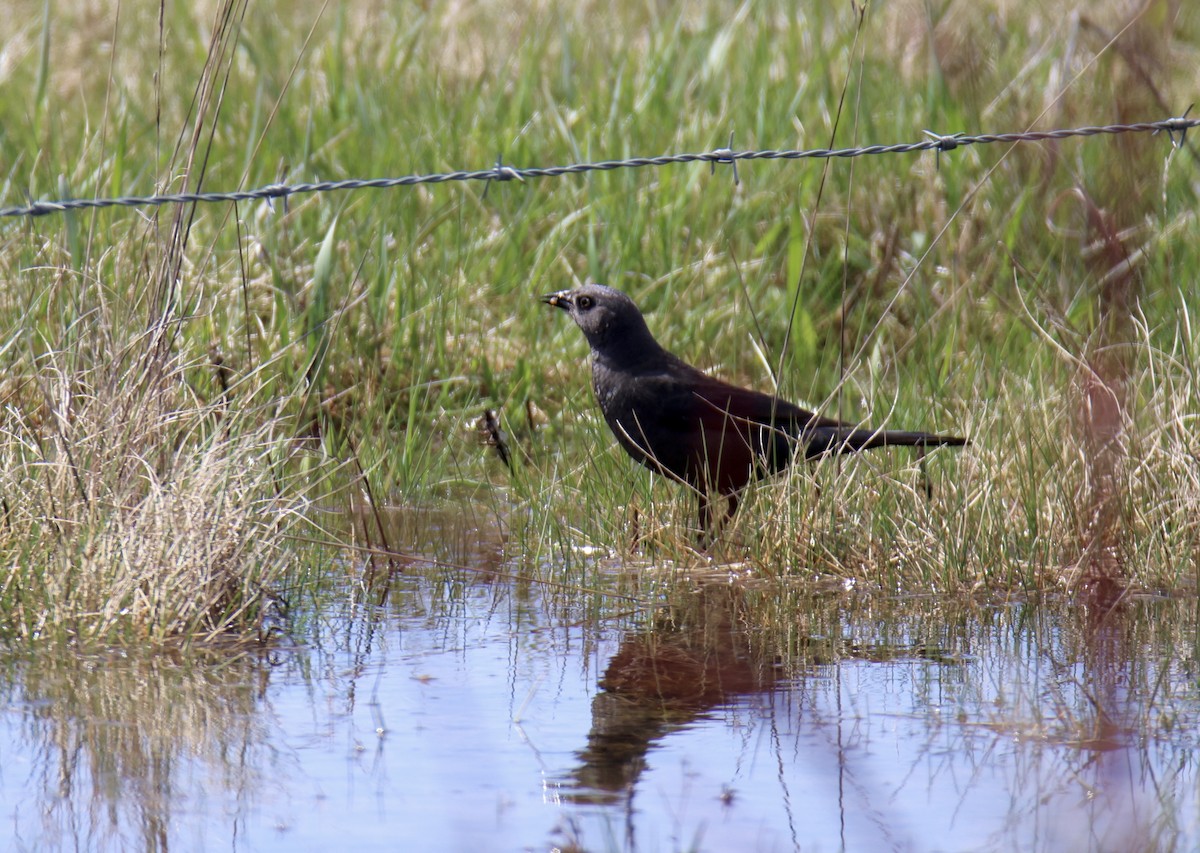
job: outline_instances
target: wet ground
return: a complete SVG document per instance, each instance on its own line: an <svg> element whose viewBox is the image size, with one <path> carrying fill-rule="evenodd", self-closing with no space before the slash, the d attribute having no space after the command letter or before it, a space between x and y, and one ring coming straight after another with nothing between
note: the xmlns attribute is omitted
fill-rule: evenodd
<svg viewBox="0 0 1200 853"><path fill-rule="evenodd" d="M340 605L296 621L296 642L230 662L112 657L7 660L0 670L0 823L6 849L354 850L1139 850L1200 849L1196 601L1140 598L1103 613L1071 603L948 604L929 599L890 601L815 593L788 623L766 630L748 615L755 593L713 571L706 584L672 581L672 605L648 612L540 586L470 573L415 572L395 577L385 605L352 601L362 588L349 583ZM600 586L632 568L597 563L591 576ZM635 570L668 579L671 570L646 566Z"/></svg>

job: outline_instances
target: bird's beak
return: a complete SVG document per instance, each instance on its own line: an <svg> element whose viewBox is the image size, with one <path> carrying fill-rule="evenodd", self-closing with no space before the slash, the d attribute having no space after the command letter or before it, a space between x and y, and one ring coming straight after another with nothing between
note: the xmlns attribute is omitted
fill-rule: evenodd
<svg viewBox="0 0 1200 853"><path fill-rule="evenodd" d="M552 306L565 310L569 310L572 306L572 300L571 291L566 290L548 294L541 296L541 301Z"/></svg>

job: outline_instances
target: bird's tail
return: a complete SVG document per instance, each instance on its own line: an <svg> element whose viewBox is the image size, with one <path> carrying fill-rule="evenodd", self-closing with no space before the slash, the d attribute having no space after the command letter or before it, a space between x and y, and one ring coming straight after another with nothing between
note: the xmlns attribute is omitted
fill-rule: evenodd
<svg viewBox="0 0 1200 853"><path fill-rule="evenodd" d="M811 459L826 455L832 455L888 446L912 446L926 448L945 446L962 446L970 443L967 438L912 431L882 430L840 426L836 427L818 427L803 437L806 458Z"/></svg>

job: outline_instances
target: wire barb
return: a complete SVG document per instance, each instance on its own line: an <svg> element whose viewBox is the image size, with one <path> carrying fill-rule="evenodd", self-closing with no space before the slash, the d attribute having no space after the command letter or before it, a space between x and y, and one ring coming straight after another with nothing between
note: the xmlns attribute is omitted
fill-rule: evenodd
<svg viewBox="0 0 1200 853"><path fill-rule="evenodd" d="M927 129L921 131L934 142L931 147L935 150L935 169L940 172L940 154L944 151L954 151L961 143L959 141L965 138L965 133L959 132L948 135L941 135Z"/></svg>
<svg viewBox="0 0 1200 853"><path fill-rule="evenodd" d="M512 167L503 165L502 155L498 155L494 169L490 170L481 199L486 199L488 192L493 181L504 181L517 180L523 182L524 179L520 171Z"/></svg>
<svg viewBox="0 0 1200 853"><path fill-rule="evenodd" d="M735 186L740 186L740 180L738 169L737 158L732 148L734 136L734 132L730 131L729 140L727 147L713 150L711 153L710 168L710 174L715 175L716 167L717 163L726 164L730 164L732 167L733 178Z"/></svg>
<svg viewBox="0 0 1200 853"><path fill-rule="evenodd" d="M1187 118L1195 104L1193 103L1188 106L1181 116L1170 118L1160 122L1160 126L1153 131L1152 135L1157 135L1161 130L1166 132L1174 149L1182 148L1186 142L1186 134L1188 129L1197 125L1197 121ZM1178 142L1175 137L1176 132L1180 133Z"/></svg>

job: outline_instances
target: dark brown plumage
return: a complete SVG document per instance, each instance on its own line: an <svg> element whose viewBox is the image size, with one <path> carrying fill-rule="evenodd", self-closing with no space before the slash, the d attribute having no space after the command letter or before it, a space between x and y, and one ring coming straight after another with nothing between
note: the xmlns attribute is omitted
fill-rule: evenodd
<svg viewBox="0 0 1200 853"><path fill-rule="evenodd" d="M928 433L870 429L824 417L773 396L729 384L705 374L661 347L651 334L637 305L623 292L603 285L590 284L541 297L544 302L567 311L586 336L591 348L593 389L606 421L624 450L635 460L692 487L699 496L699 519L702 530L712 532L721 518L711 502L712 493L729 500L728 516L736 511L740 492L752 481L782 471L801 447L805 459L894 445L929 447L965 444L967 439Z"/></svg>

